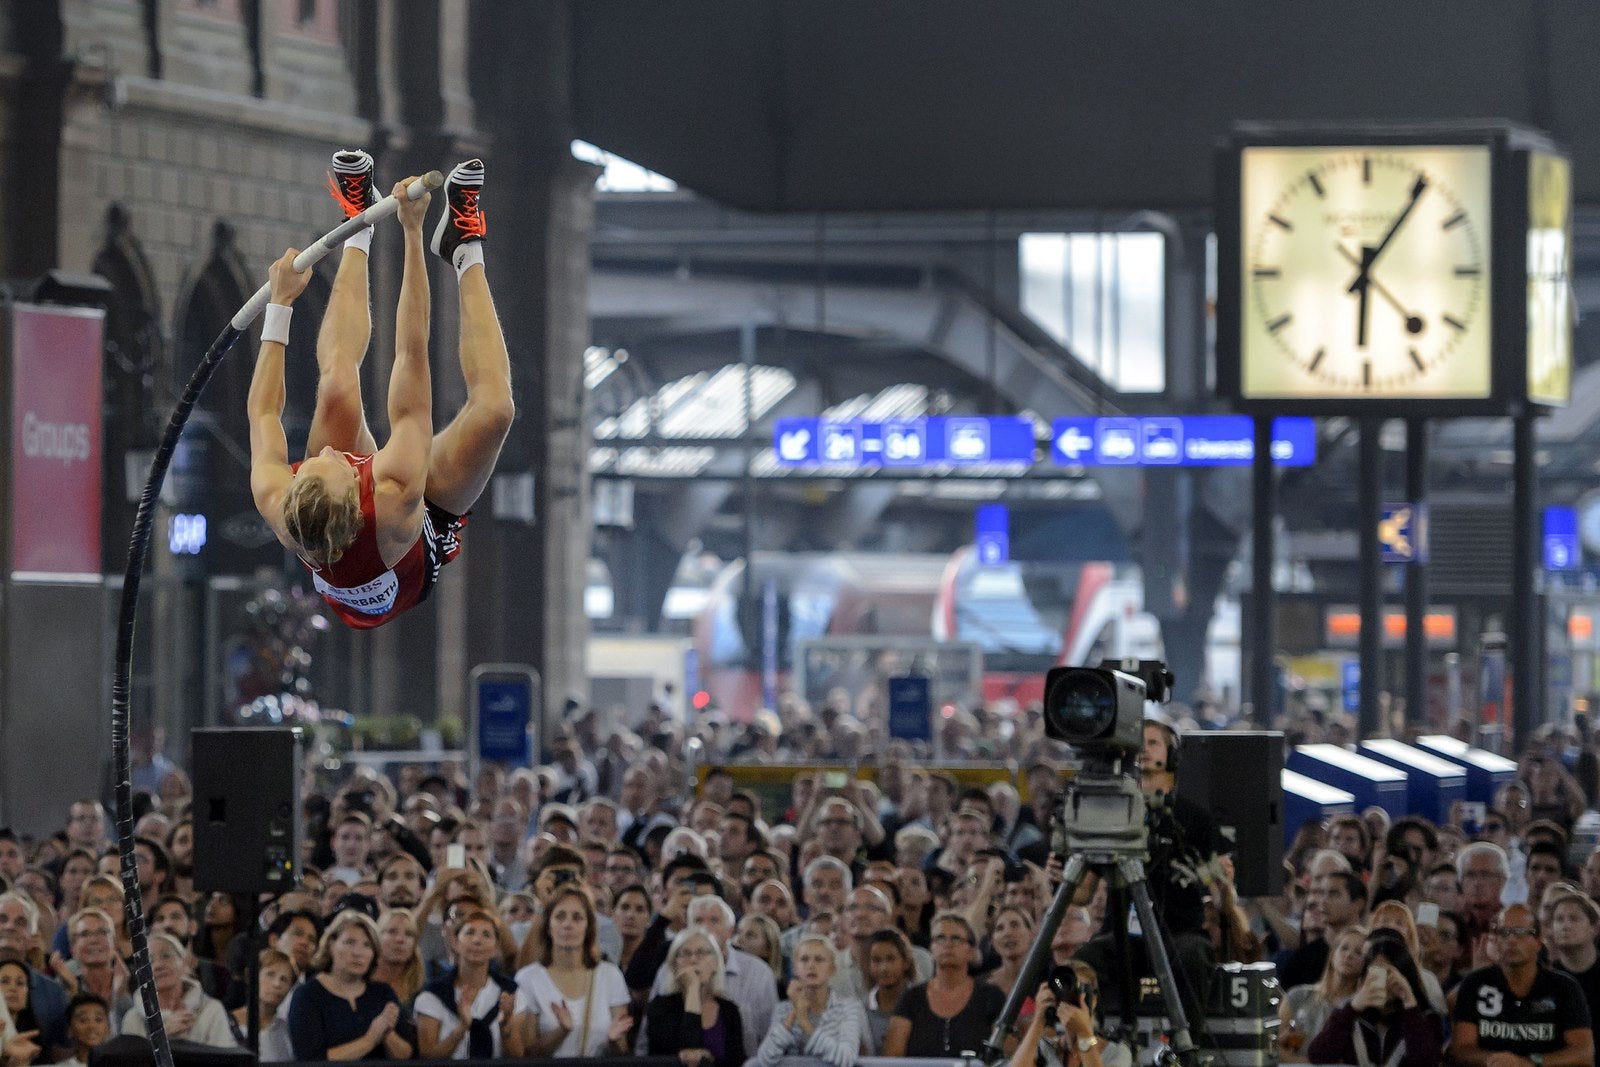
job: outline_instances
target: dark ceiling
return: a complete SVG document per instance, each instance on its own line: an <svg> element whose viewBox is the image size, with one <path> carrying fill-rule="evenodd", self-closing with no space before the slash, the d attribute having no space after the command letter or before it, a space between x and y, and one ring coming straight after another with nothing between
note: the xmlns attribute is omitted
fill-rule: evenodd
<svg viewBox="0 0 1600 1067"><path fill-rule="evenodd" d="M766 212L1038 207L1183 208L1210 203L1213 147L1237 120L1508 120L1548 130L1573 151L1580 201L1600 204L1600 4L1483 0L1421 4L1366 0L1318 4L1240 0L1189 4L1023 0L682 0L673 3L585 0L570 7L573 38L572 109L575 135L652 168L722 203Z"/></svg>

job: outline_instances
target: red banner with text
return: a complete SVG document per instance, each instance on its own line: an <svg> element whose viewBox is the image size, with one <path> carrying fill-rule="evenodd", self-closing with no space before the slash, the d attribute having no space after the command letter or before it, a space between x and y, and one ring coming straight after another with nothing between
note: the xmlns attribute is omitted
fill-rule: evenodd
<svg viewBox="0 0 1600 1067"><path fill-rule="evenodd" d="M83 580L101 573L101 436L103 311L96 309L14 305L11 310L11 485L12 576L26 580Z"/></svg>

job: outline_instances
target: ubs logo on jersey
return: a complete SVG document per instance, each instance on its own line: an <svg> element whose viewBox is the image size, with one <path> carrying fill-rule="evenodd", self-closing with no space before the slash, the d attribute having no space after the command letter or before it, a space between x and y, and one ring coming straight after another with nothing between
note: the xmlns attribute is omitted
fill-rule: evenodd
<svg viewBox="0 0 1600 1067"><path fill-rule="evenodd" d="M330 585L320 575L313 573L313 583L318 592L329 599L360 613L370 615L382 615L393 609L398 593L398 579L393 570L387 570L376 579L353 588L343 588Z"/></svg>

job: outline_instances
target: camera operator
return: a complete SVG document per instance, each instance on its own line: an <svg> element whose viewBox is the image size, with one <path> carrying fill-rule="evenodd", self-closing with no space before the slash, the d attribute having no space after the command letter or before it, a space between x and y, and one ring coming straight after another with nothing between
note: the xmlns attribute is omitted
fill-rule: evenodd
<svg viewBox="0 0 1600 1067"><path fill-rule="evenodd" d="M1149 861L1145 872L1155 913L1161 923L1192 1027L1202 1023L1209 984L1216 957L1205 927L1205 884L1220 877L1221 836L1209 811L1176 794L1175 755L1180 740L1176 730L1163 718L1148 714L1143 725L1143 746L1139 760L1140 784L1150 809ZM1094 938L1079 951L1079 958L1092 966L1103 982L1121 974L1113 932ZM1114 887L1109 915L1112 923L1120 923L1128 913L1127 893ZM1140 969L1135 976L1151 975L1147 953L1131 950L1131 959ZM1085 903L1094 892L1096 877L1085 877L1076 902Z"/></svg>
<svg viewBox="0 0 1600 1067"><path fill-rule="evenodd" d="M1049 980L1040 986L1034 998L1035 1010L1008 1067L1130 1067L1133 1055L1126 1045L1108 1040L1097 1032L1098 985L1094 970L1080 960L1054 969Z"/></svg>

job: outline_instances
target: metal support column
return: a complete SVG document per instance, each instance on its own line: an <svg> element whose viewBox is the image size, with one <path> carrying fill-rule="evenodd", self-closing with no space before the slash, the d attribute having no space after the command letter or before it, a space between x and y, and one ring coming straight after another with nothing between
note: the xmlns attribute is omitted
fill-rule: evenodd
<svg viewBox="0 0 1600 1067"><path fill-rule="evenodd" d="M1537 508L1537 484L1535 416L1525 412L1513 416L1513 456L1511 613L1508 625L1509 665L1512 672L1512 712L1513 736L1505 751L1518 752L1545 717L1542 663L1543 636L1539 613L1540 595L1539 542L1541 525Z"/></svg>
<svg viewBox="0 0 1600 1067"><path fill-rule="evenodd" d="M1252 468L1253 505L1252 522L1252 575L1251 588L1252 608L1247 629L1249 673L1248 697L1252 705L1254 721L1263 729L1272 723L1275 682L1276 608L1273 574L1274 557L1275 474L1271 456L1272 420L1271 415L1257 415L1254 420L1254 454Z"/></svg>
<svg viewBox="0 0 1600 1067"><path fill-rule="evenodd" d="M1378 536L1378 526L1381 518L1382 458L1380 443L1382 420L1366 416L1359 423L1358 503L1356 525L1359 548L1359 662L1360 666L1358 739L1380 736L1386 724L1381 723L1379 699L1383 684L1382 669L1383 604Z"/></svg>
<svg viewBox="0 0 1600 1067"><path fill-rule="evenodd" d="M752 448L747 444L741 450L742 539L744 566L741 585L740 602L753 608L754 586L754 481L751 475ZM742 402L745 419L745 431L742 436L748 440L752 431L753 389L752 377L757 344L755 323L747 322L740 327L739 347L743 376Z"/></svg>
<svg viewBox="0 0 1600 1067"><path fill-rule="evenodd" d="M1405 569L1406 616L1405 663L1405 715L1407 724L1422 725L1427 721L1427 639L1424 626L1428 603L1428 568L1426 559L1420 552ZM1427 489L1428 425L1425 419L1413 418L1406 421L1406 500L1419 509L1424 506Z"/></svg>

